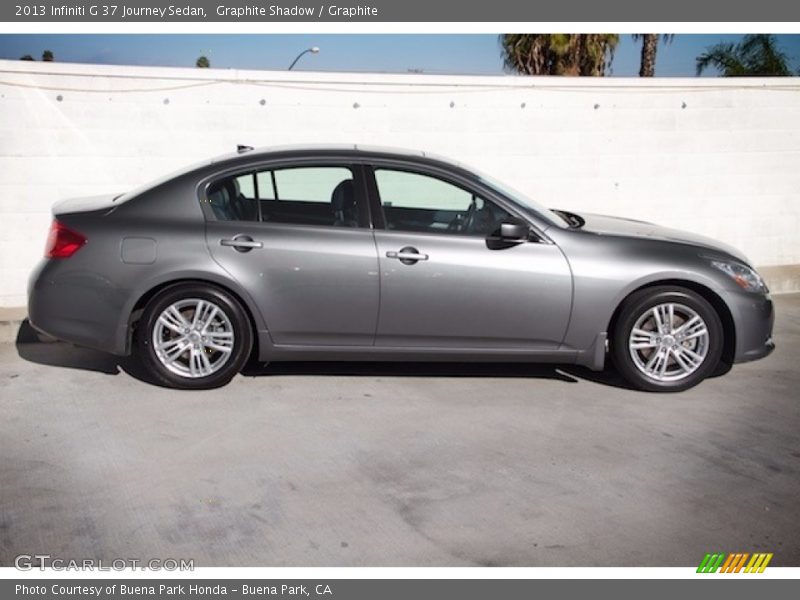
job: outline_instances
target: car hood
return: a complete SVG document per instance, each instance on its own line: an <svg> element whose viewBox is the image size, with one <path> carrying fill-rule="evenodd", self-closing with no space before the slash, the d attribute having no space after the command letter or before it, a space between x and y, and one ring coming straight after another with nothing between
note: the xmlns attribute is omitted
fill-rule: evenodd
<svg viewBox="0 0 800 600"><path fill-rule="evenodd" d="M586 222L580 229L603 235L613 235L637 238L645 238L687 244L727 254L746 264L750 264L747 258L736 248L704 236L647 222L623 218L601 215L582 213L578 216Z"/></svg>

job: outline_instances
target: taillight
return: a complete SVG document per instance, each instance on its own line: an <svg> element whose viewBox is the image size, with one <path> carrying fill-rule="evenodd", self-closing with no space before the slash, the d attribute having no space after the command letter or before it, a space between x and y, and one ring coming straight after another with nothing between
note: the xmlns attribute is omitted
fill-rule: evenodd
<svg viewBox="0 0 800 600"><path fill-rule="evenodd" d="M49 258L67 258L71 256L81 248L86 243L87 238L75 231L67 227L55 219L51 225L47 241L45 252L45 256Z"/></svg>

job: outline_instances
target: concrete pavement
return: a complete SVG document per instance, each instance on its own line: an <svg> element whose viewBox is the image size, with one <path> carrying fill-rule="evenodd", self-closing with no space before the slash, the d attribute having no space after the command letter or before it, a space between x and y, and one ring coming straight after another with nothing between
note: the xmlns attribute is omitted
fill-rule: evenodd
<svg viewBox="0 0 800 600"><path fill-rule="evenodd" d="M777 296L776 353L761 362L735 366L731 372L678 395L646 394L625 389L614 375L551 366L314 364L275 365L210 392L178 392L142 383L113 357L59 343L41 344L23 330L19 344L0 344L0 566L10 566L17 554L47 553L60 558L193 558L197 566L361 565L420 566L477 565L544 566L695 566L707 551L775 552L772 564L800 566L800 295Z"/></svg>

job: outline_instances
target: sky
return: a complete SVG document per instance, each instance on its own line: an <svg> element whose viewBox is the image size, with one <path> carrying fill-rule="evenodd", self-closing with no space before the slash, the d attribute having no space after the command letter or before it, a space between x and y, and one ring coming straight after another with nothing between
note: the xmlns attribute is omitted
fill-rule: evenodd
<svg viewBox="0 0 800 600"><path fill-rule="evenodd" d="M194 66L197 56L206 55L214 68L284 70L301 51L314 45L320 48L319 54L307 54L299 60L294 70L335 71L405 72L412 70L432 73L483 74L503 74L498 36L490 34L220 34L90 34L76 35L54 34L0 34L0 58L17 59L28 53L39 60L44 49L52 50L58 62L171 66ZM695 76L695 59L706 48L720 42L738 42L742 35L704 34L678 34L670 44L659 44L656 67L656 76ZM622 34L612 65L611 76L638 76L641 43L633 41L631 35ZM777 34L779 47L789 55L791 65L796 72L800 66L800 34ZM717 73L710 68L705 75L713 76Z"/></svg>

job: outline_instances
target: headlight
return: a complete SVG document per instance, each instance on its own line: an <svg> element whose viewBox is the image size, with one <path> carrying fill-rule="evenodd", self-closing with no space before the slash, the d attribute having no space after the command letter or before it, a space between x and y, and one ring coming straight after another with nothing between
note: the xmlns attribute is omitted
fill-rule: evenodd
<svg viewBox="0 0 800 600"><path fill-rule="evenodd" d="M715 267L728 275L743 289L749 292L754 292L767 293L768 289L765 283L756 271L742 264L731 262L712 261L711 264Z"/></svg>

